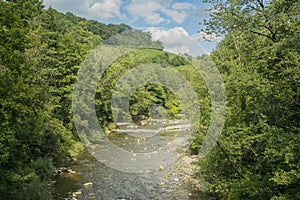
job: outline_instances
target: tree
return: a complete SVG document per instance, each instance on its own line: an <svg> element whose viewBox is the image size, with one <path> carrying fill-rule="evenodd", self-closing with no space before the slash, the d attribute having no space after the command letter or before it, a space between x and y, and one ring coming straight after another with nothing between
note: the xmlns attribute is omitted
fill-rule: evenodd
<svg viewBox="0 0 300 200"><path fill-rule="evenodd" d="M69 14L60 13L53 9L43 10L42 2L38 0L16 0L14 1L0 1L0 122L0 191L2 199L52 199L53 188L51 183L54 167L60 165L65 157L71 155L75 143L76 135L72 126L71 103L71 94L73 85L78 68L88 52L101 42L102 38L89 30L91 25L88 20ZM110 33L111 28L114 33L125 27L116 25L112 27L105 25L104 28Z"/></svg>
<svg viewBox="0 0 300 200"><path fill-rule="evenodd" d="M299 99L299 51L300 47L299 38L299 11L300 5L299 1L274 0L270 1L257 0L243 1L232 0L222 1L213 0L214 10L211 16L211 20L206 22L208 31L225 34L225 38L211 55L223 75L227 91L228 105L227 118L222 138L218 141L218 147L213 150L209 156L200 162L203 170L200 174L204 177L208 191L223 199L300 199L300 194L297 189L300 185L299 172L300 165L299 161L300 155L298 150L300 141L299 132L299 108L300 104Z"/></svg>
<svg viewBox="0 0 300 200"><path fill-rule="evenodd" d="M2 28L0 34L1 39L0 46L1 51L0 64L1 68L0 77L0 95L0 130L1 134L0 141L0 165L1 187L0 186L1 197L5 199L38 199L42 198L47 199L51 199L51 192L49 184L53 166L54 159L62 156L66 152L60 141L66 139L63 135L64 129L59 122L51 119L51 111L52 107L48 105L52 100L51 96L46 92L47 83L45 82L41 73L42 69L37 65L35 55L36 51L32 47L34 39L30 37L34 30L33 26L33 22L42 12L41 1L26 1L0 2L1 22ZM26 193L33 194L30 196Z"/></svg>

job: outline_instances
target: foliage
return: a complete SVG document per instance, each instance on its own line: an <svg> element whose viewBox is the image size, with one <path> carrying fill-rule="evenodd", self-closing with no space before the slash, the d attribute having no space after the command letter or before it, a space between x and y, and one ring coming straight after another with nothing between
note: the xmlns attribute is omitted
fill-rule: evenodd
<svg viewBox="0 0 300 200"><path fill-rule="evenodd" d="M224 39L212 54L214 60L222 74L226 87L228 102L228 108L226 122L222 137L218 143L218 147L213 150L209 156L199 162L201 169L198 174L205 183L206 191L213 193L218 199L300 199L299 189L300 185L299 173L300 163L299 111L300 105L299 100L300 72L299 63L300 57L299 51L300 47L299 38L299 13L300 5L299 1L274 0L270 1L255 0L247 1L229 0L225 1L212 1L215 5L211 20L206 23L209 31L226 34Z"/></svg>
<svg viewBox="0 0 300 200"><path fill-rule="evenodd" d="M202 100L203 101L209 101L209 99L204 99L207 95L207 89L200 76L191 65L187 65L188 61L181 57L180 56L164 52L160 50L152 49L142 49L133 51L122 56L112 63L110 67L105 72L98 87L96 95L96 104L95 106L99 122L104 127L114 122L111 105L111 95L117 82L126 72L135 67L145 64L151 66L152 63L157 63L163 67L168 66L172 67L188 79L193 88ZM158 84L147 84L136 88L136 91L131 96L129 100L130 106L130 113L134 121L137 122L149 118L149 109L155 105L160 105L166 109L167 117L171 118L176 116L181 110L178 100L175 95L170 89ZM121 109L115 111L121 116L126 112ZM131 82L137 82L138 77L130 77ZM181 65L173 62L176 58L184 65ZM124 94L119 94L120 99L124 98ZM176 78L169 77L171 81ZM121 84L124 88L125 84ZM148 71L151 71L150 67Z"/></svg>
<svg viewBox="0 0 300 200"><path fill-rule="evenodd" d="M130 47L139 48L147 48L162 49L163 47L161 42L159 41L152 42L151 34L146 32L146 33L140 30L128 30L113 36L104 41L104 44L113 45Z"/></svg>
<svg viewBox="0 0 300 200"><path fill-rule="evenodd" d="M52 187L51 180L55 165L60 165L65 157L75 153L82 146L76 140L76 135L73 127L71 113L71 94L75 77L81 63L89 52L104 39L131 28L126 25L108 25L78 17L70 13L62 14L51 8L44 10L41 0L22 0L6 1L0 0L0 7L0 141L0 187L1 199L52 199Z"/></svg>

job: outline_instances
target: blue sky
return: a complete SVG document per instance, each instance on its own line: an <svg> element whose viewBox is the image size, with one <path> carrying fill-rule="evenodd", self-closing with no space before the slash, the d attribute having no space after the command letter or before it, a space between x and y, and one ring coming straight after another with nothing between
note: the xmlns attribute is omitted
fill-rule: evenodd
<svg viewBox="0 0 300 200"><path fill-rule="evenodd" d="M155 40L161 40L164 44L167 51L174 53L188 53L194 55L199 55L205 53L209 53L216 45L219 38L212 36L207 36L204 32L198 33L202 27L198 24L208 17L209 13L205 10L212 5L206 3L202 3L201 0L188 0L184 1L180 0L44 0L44 4L63 12L71 12L75 14L89 19L93 19L105 23L115 23L113 24L125 23L133 27L133 28L142 29L150 32ZM212 42L207 42L204 39L209 37Z"/></svg>

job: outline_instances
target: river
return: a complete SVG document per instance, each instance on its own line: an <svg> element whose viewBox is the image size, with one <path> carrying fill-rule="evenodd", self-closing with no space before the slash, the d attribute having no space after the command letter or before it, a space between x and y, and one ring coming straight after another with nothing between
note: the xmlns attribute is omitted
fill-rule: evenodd
<svg viewBox="0 0 300 200"><path fill-rule="evenodd" d="M86 150L76 157L76 161L70 161L68 165L69 173L68 170L55 176L55 186L57 195L56 199L88 199L111 200L184 200L188 200L199 199L192 189L200 186L191 177L194 171L195 166L193 163L198 157L189 155L188 150L175 162L165 167L152 171L147 171L140 173L130 173L119 171L109 167L98 161ZM186 131L186 125L175 124L176 122L166 127L164 132L160 137L167 137L175 132ZM125 135L124 131L116 131L110 134L110 140L121 145L126 141L130 141L127 136L124 140ZM140 145L139 141L132 141L126 143L127 148L131 146L135 148ZM173 128L179 128L177 131L169 130Z"/></svg>

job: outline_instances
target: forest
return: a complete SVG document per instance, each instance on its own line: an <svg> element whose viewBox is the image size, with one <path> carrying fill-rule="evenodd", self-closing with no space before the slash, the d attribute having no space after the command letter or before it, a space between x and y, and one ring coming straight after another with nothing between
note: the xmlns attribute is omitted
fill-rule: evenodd
<svg viewBox="0 0 300 200"><path fill-rule="evenodd" d="M45 9L41 0L0 0L0 184L0 199L54 199L53 177L55 168L62 165L67 157L76 157L84 148L77 134L72 113L72 93L78 70L88 54L101 43L113 45L129 44L133 46L144 44L152 48L134 50L117 59L104 74L96 93L95 107L99 123L106 131L115 128L110 99L113 87L120 76L130 69L140 64L156 63L174 68L188 80L196 92L201 113L195 137L189 149L195 156L199 153L207 128L210 117L210 106L209 91L200 75L191 64L191 60L196 60L209 67L212 59L221 74L226 89L227 107L224 128L217 144L209 154L195 163L198 167L194 172L194 176L201 184L200 199L268 199L277 200L300 199L300 94L299 90L300 86L300 2L296 0L246 0L203 0L212 4L210 19L203 22L206 33L216 33L224 38L212 53L194 58L187 55L176 55L162 51L164 45L159 41L152 41L150 34L132 28L125 24L106 24L76 16L70 12L62 13L50 7ZM154 104L162 105L166 110L168 118L175 118L182 108L173 92L160 85L148 84L138 88L130 99L130 113L136 124L149 117L149 107ZM118 38L118 34L131 31L137 39L133 41L125 41Z"/></svg>

